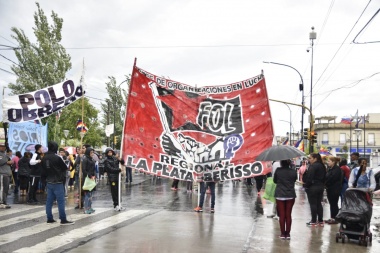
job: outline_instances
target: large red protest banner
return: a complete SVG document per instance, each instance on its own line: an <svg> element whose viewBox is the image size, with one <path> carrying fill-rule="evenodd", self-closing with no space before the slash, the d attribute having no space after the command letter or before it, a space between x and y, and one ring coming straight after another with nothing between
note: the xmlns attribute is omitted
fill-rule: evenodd
<svg viewBox="0 0 380 253"><path fill-rule="evenodd" d="M272 145L273 135L273 128L264 76L260 75L228 85L195 87L163 78L147 72L135 66L133 70L126 114L122 147L122 153L127 166L160 176L188 180L218 181L245 178L268 173L271 169L270 163L254 161L258 154Z"/></svg>

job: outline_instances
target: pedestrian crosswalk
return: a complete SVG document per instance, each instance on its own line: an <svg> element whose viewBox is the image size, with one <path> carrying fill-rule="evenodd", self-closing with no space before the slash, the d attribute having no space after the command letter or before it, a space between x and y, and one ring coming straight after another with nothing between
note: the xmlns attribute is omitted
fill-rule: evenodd
<svg viewBox="0 0 380 253"><path fill-rule="evenodd" d="M75 247L75 242L81 243L88 240L94 235L98 236L104 230L109 229L118 224L140 216L144 216L150 210L130 210L122 212L116 212L112 209L108 208L96 208L95 214L87 215L70 208L66 209L68 219L76 222L72 227L60 226L57 209L53 209L53 216L58 219L56 223L50 224L46 224L46 215L44 207L40 206L33 206L22 205L18 206L12 206L12 210L0 210L0 244L1 252L50 252L71 244L71 247Z"/></svg>

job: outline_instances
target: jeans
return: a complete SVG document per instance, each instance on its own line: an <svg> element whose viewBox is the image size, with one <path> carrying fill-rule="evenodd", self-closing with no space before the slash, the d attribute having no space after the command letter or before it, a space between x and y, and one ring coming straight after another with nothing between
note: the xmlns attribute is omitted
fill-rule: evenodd
<svg viewBox="0 0 380 253"><path fill-rule="evenodd" d="M53 220L52 208L54 200L57 200L59 215L59 219L62 221L66 221L65 205L64 188L63 183L59 183L55 184L47 183L47 192L46 209L47 219L49 220Z"/></svg>
<svg viewBox="0 0 380 253"><path fill-rule="evenodd" d="M85 191L85 193L84 206L85 210L89 210L91 208L92 202L92 192L90 191Z"/></svg>
<svg viewBox="0 0 380 253"><path fill-rule="evenodd" d="M214 208L215 202L215 182L206 182L208 183L201 182L200 185L200 194L201 192L199 203L199 207L202 207L203 205L204 200L207 187L209 187L211 192L211 208Z"/></svg>
<svg viewBox="0 0 380 253"><path fill-rule="evenodd" d="M126 181L128 184L128 180L131 184L132 182L132 168L130 167L126 167Z"/></svg>

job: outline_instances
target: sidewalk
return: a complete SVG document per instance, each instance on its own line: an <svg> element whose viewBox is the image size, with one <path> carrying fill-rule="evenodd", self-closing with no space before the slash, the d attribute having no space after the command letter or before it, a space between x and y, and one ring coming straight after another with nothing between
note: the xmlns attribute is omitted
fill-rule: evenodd
<svg viewBox="0 0 380 253"><path fill-rule="evenodd" d="M321 252L325 253L330 252L353 252L357 253L366 252L379 252L380 248L380 244L378 241L378 232L376 224L380 224L380 199L374 199L373 215L372 216L371 229L373 236L372 246L365 247L359 246L357 241L352 241L342 244L342 242L336 243L335 236L339 229L339 224L335 225L329 225L327 224L323 227L307 227L306 224L310 219L310 210L309 205L305 191L300 186L296 186L297 197L292 214L292 220L291 241L285 241L278 238L280 233L278 220L266 218L271 212L273 205L270 201L262 199L264 214L258 218L247 252L258 253L266 253L309 252ZM325 220L330 218L329 204L327 202L324 206L324 218Z"/></svg>

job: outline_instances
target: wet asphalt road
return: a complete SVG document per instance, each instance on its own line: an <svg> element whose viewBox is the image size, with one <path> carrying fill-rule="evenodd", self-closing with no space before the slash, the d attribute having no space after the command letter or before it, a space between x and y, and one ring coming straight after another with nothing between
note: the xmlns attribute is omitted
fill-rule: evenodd
<svg viewBox="0 0 380 253"><path fill-rule="evenodd" d="M70 192L67 204L68 217L76 221L76 225L47 227L43 205L31 206L25 204L25 197L16 198L12 207L13 214L0 209L0 252L132 252L260 252L356 252L378 252L380 245L377 241L376 223L380 215L380 201L375 200L372 228L374 236L372 246L364 247L354 241L343 244L335 242L335 234L338 230L338 225L313 228L306 227L305 223L310 219L308 202L303 190L297 186L297 198L293 213L292 241L285 241L278 239L279 227L277 220L266 218L272 209L272 204L258 196L255 187L247 186L241 182L226 182L216 186L216 214L210 214L210 198L206 198L203 213L194 213L193 209L197 203L197 193L187 193L185 184L180 183L180 190L174 191L170 190L171 180L162 178L158 179L149 175L138 174L134 176L133 184L123 185L123 204L127 209L121 213L113 211L109 189L104 180L100 182L93 200L93 206L98 212L87 216L74 209L75 204L74 191ZM325 218L328 219L329 205L325 204ZM44 202L44 194L39 194L40 201ZM14 198L10 195L9 202ZM28 210L22 208L34 208Z"/></svg>

